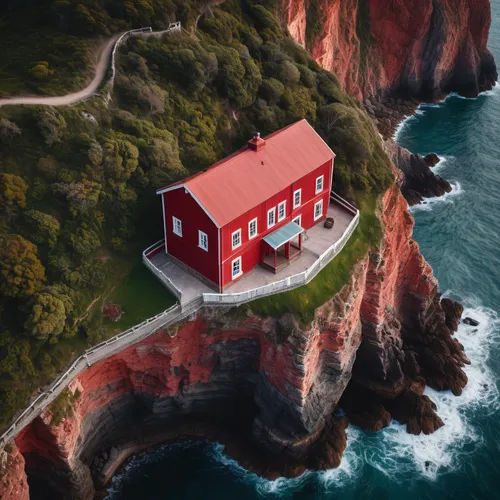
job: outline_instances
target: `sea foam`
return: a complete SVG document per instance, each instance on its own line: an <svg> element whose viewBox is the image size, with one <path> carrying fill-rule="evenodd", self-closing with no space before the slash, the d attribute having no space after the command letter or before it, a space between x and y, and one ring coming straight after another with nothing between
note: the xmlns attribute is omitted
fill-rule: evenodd
<svg viewBox="0 0 500 500"><path fill-rule="evenodd" d="M469 381L460 397L455 397L449 392L440 392L428 388L425 393L436 403L437 412L445 423L443 427L430 436L415 436L407 433L405 427L395 423L380 433L381 437L375 444L366 449L365 458L368 463L382 473L396 480L402 480L406 477L412 477L415 472L428 479L435 480L440 474L460 467L460 460L464 454L473 452L482 442L481 430L474 425L474 412L479 408L484 412L496 412L500 407L500 399L494 377L487 365L491 346L498 342L500 334L500 321L495 311L478 305L477 299L469 298L461 301L466 305L464 316L470 316L481 322L477 328L461 323L456 338L465 346L465 351L473 364L464 368Z"/></svg>
<svg viewBox="0 0 500 500"><path fill-rule="evenodd" d="M430 198L424 198L424 201L421 203L410 207L410 212L414 213L418 211L431 211L437 205L454 203L455 199L456 198L464 193L460 182L456 181L454 182L450 182L452 188L450 192L445 194L441 196Z"/></svg>

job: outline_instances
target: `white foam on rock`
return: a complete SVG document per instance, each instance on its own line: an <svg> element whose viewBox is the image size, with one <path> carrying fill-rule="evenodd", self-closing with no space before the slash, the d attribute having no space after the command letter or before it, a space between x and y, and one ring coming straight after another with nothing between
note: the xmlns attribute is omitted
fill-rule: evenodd
<svg viewBox="0 0 500 500"><path fill-rule="evenodd" d="M457 181L454 182L450 182L452 188L450 192L445 194L441 196L429 198L424 198L424 201L421 203L410 207L410 212L414 213L418 211L432 211L435 205L446 204L453 204L456 198L464 193L460 183Z"/></svg>

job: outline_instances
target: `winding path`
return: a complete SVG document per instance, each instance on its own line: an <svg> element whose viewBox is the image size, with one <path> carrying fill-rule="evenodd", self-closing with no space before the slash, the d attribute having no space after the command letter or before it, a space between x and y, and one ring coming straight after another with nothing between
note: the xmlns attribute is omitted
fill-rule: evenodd
<svg viewBox="0 0 500 500"><path fill-rule="evenodd" d="M103 82L111 60L112 73L110 80L112 84L114 83L115 69L115 57L116 51L123 40L129 36L136 35L145 35L160 36L164 33L181 30L181 25L180 22L170 24L168 29L156 32L153 32L151 27L131 30L112 37L103 48L100 54L96 68L94 77L87 87L79 91L61 96L46 96L18 97L4 98L0 99L0 106L13 105L38 105L61 106L71 105L85 100L95 95Z"/></svg>

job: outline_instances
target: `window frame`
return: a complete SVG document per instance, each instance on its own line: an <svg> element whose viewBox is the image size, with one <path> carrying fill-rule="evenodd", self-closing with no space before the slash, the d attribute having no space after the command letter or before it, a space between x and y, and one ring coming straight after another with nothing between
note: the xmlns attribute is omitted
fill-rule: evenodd
<svg viewBox="0 0 500 500"><path fill-rule="evenodd" d="M237 257L231 261L231 272L232 280L234 280L241 276L243 274L242 263L242 256L239 256ZM234 264L237 262L239 262L239 270L238 274L235 275L234 272Z"/></svg>
<svg viewBox="0 0 500 500"><path fill-rule="evenodd" d="M256 216L255 218L249 221L248 224L248 239L250 240L254 238L258 235L258 219ZM254 221L255 223L255 232L252 236L250 228L251 226L251 225Z"/></svg>
<svg viewBox="0 0 500 500"><path fill-rule="evenodd" d="M302 227L301 223L302 215L303 214L299 214L299 215L295 217L295 218L291 221L296 223L301 227ZM298 224L296 221L298 220L299 221Z"/></svg>
<svg viewBox="0 0 500 500"><path fill-rule="evenodd" d="M321 193L324 189L324 175L322 175L316 178L315 190L315 194L317 194ZM318 181L321 181L321 187L318 191Z"/></svg>
<svg viewBox="0 0 500 500"><path fill-rule="evenodd" d="M324 215L323 212L323 199L322 199L315 203L314 208L314 221L318 220L319 219ZM317 217L316 212L316 208L319 206L321 206L321 211L319 215Z"/></svg>
<svg viewBox="0 0 500 500"><path fill-rule="evenodd" d="M285 201L280 202L277 207L277 222L280 222L286 218L286 200L283 200ZM280 217L280 207L282 207L283 205L283 215L284 216Z"/></svg>
<svg viewBox="0 0 500 500"><path fill-rule="evenodd" d="M208 235L204 231L198 230L198 247L202 249L207 252L208 252ZM205 237L206 245L207 246L204 246L202 245L203 237Z"/></svg>
<svg viewBox="0 0 500 500"><path fill-rule="evenodd" d="M173 233L178 236L181 237L183 236L182 224L182 220L174 216L172 216L173 229ZM179 223L180 231L179 233L177 230L177 223Z"/></svg>
<svg viewBox="0 0 500 500"><path fill-rule="evenodd" d="M242 245L242 239L241 228L240 228L231 233L231 244L232 250L234 250ZM234 236L235 234L239 234L239 244L238 242L235 246L234 241Z"/></svg>
<svg viewBox="0 0 500 500"><path fill-rule="evenodd" d="M293 208L295 209L301 206L302 202L302 189L300 188L296 190L295 190L293 194ZM300 202L296 203L296 196L297 192L299 195L299 201Z"/></svg>
<svg viewBox="0 0 500 500"><path fill-rule="evenodd" d="M276 206L267 211L267 229L271 229L270 228L275 226L276 224ZM269 221L269 216L272 212L273 216L273 222L271 225Z"/></svg>

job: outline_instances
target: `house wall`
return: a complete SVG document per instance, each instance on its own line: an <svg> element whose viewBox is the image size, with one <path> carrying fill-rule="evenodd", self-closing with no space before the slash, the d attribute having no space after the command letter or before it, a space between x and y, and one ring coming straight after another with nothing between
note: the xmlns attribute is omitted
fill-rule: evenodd
<svg viewBox="0 0 500 500"><path fill-rule="evenodd" d="M218 286L219 282L219 271L218 228L192 196L183 187L163 193L164 217L166 240L166 252L180 260ZM198 229L208 234L208 252L198 246ZM173 215L182 221L182 237L176 235L173 231Z"/></svg>
<svg viewBox="0 0 500 500"><path fill-rule="evenodd" d="M242 277L261 262L262 238L293 220L300 214L302 217L301 224L304 229L308 229L318 223L321 219L314 221L314 204L323 198L323 214L326 214L331 190L333 159L294 183L288 188L221 228L222 280L223 288L234 282L232 278L232 261L241 255L243 273ZM284 220L276 223L272 228L267 229L267 213L270 208L276 207L276 221L278 204L286 199L286 216ZM249 241L248 237L248 223L257 216L258 221L258 235ZM241 228L242 245L232 251L232 233ZM297 209L293 209L293 193L298 189L302 189L302 203ZM320 175L324 175L324 190L316 196L315 192L315 181Z"/></svg>

